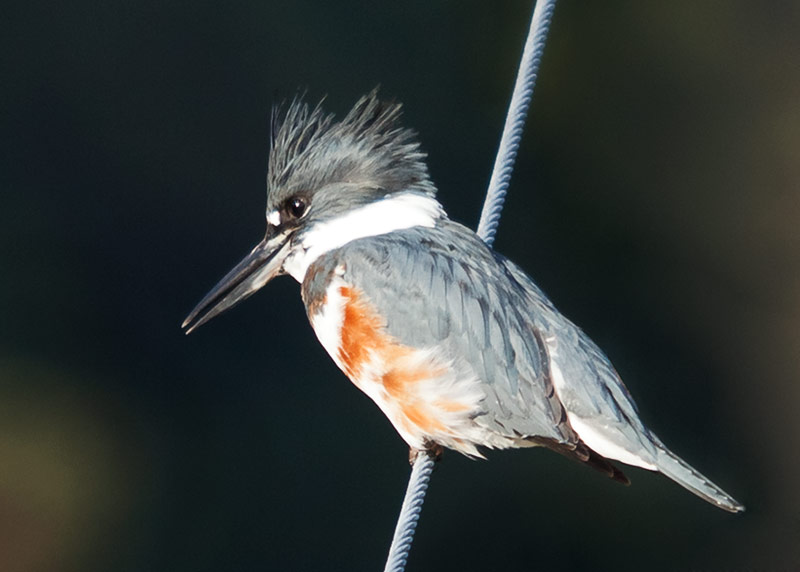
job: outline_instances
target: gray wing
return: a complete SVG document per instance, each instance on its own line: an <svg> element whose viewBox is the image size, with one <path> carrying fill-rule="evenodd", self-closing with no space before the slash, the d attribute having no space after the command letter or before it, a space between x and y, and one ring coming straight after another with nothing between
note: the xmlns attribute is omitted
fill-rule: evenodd
<svg viewBox="0 0 800 572"><path fill-rule="evenodd" d="M566 412L555 394L548 368L547 352L540 334L530 318L527 303L501 260L469 230L455 223L445 221L435 228L414 228L348 243L334 257L346 264L345 279L359 286L376 307L391 309L386 317L388 332L402 343L414 347L442 347L480 380L486 396L475 422L511 439L542 438L543 442L576 444L577 439L566 420Z"/></svg>
<svg viewBox="0 0 800 572"><path fill-rule="evenodd" d="M641 421L635 403L607 357L581 330L557 311L551 303L524 272L511 262L503 261L511 277L525 291L529 307L536 308L530 315L544 339L558 339L559 361L565 383L556 392L572 420L573 415L584 420L595 439L611 444L613 449L597 451L606 457L658 471L705 500L727 511L738 512L745 508L722 489L667 448ZM591 447L595 447L587 434L579 430L577 435Z"/></svg>
<svg viewBox="0 0 800 572"><path fill-rule="evenodd" d="M507 260L502 261L511 278L526 295L528 308L536 308L529 314L536 328L546 340L557 340L559 356L558 365L566 382L558 390L558 396L568 412L588 422L616 445L638 457L646 464L652 464L657 450L654 437L640 419L636 405L610 361L594 342L579 328L556 310L552 303L518 266Z"/></svg>

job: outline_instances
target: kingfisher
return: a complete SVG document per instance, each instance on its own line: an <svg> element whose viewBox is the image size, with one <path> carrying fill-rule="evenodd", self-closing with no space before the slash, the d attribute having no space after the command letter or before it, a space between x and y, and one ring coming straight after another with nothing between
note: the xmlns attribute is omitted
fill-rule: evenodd
<svg viewBox="0 0 800 572"><path fill-rule="evenodd" d="M375 402L410 448L412 459L419 451L439 455L444 447L480 459L484 450L543 446L586 464L623 483L630 483L615 462L660 472L703 499L726 511L741 512L745 507L671 451L639 418L637 406L608 358L584 332L564 316L521 268L490 248L470 229L450 219L438 200L416 132L401 125L401 104L380 99L373 89L340 120L298 97L284 110L273 109L267 181L266 235L200 302L183 323L186 334L255 293L278 275L288 274L299 282L307 317L321 345L352 383Z"/></svg>

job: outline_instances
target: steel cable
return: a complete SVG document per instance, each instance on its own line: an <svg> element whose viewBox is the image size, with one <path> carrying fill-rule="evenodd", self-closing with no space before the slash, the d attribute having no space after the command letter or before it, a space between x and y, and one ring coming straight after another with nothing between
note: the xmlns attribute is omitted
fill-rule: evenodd
<svg viewBox="0 0 800 572"><path fill-rule="evenodd" d="M539 0L536 4L518 72L489 186L479 222L477 233L489 247L493 244L503 207L533 92L556 0ZM406 493L398 519L384 572L404 572L434 465L434 458L426 452L420 452L414 462Z"/></svg>
<svg viewBox="0 0 800 572"><path fill-rule="evenodd" d="M493 243L507 192L532 96L554 9L557 0L539 0L535 7L527 40L525 45L494 166L478 226L477 233L489 246Z"/></svg>

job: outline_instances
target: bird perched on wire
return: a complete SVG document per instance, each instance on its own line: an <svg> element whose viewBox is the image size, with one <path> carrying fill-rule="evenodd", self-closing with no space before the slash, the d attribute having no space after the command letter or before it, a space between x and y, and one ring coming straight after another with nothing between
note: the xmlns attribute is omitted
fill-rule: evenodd
<svg viewBox="0 0 800 572"><path fill-rule="evenodd" d="M662 473L705 500L733 513L745 507L669 450L640 420L636 405L607 357L580 329L563 316L523 270L488 247L473 231L449 219L439 202L415 133L399 124L401 105L379 101L375 91L360 99L342 121L296 98L285 112L274 111L271 132L265 238L209 292L183 323L188 333L259 290L275 277L287 273L299 281L308 318L322 346L351 381L377 404L413 451L449 448L472 457L482 457L480 449L544 446L585 463L623 483L629 482L612 460Z"/></svg>

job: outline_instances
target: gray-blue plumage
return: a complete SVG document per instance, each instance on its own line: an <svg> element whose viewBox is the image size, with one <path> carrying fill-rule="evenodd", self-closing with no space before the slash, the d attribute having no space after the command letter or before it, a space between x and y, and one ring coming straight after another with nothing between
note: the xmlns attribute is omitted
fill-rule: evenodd
<svg viewBox="0 0 800 572"><path fill-rule="evenodd" d="M561 315L545 295L518 266L491 250L468 228L444 218L433 228L417 227L357 240L324 254L314 264L302 289L306 302L323 295L333 268L343 267L343 280L358 285L374 307L393 309L385 314L388 333L405 345L416 347L438 347L464 361L483 385L485 396L474 422L510 438L548 446L590 463L623 482L626 477L587 447L567 420L567 411L589 422L614 444L662 472L699 496L727 510L736 510L740 505L712 482L674 455L640 420L636 405L606 356L578 327ZM546 339L558 339L559 354L558 363L566 383L559 393L555 393Z"/></svg>

